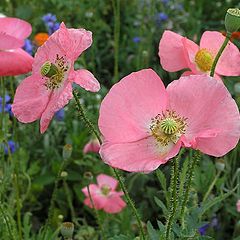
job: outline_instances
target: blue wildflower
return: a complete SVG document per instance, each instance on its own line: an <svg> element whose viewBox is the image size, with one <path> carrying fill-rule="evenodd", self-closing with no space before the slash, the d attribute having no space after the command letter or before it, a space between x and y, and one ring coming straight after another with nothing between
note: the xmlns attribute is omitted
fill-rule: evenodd
<svg viewBox="0 0 240 240"><path fill-rule="evenodd" d="M50 35L54 32L59 29L60 23L57 22L57 20L56 16L50 13L47 14L42 17L42 19L44 22L47 28L48 32L49 36Z"/></svg>
<svg viewBox="0 0 240 240"><path fill-rule="evenodd" d="M168 19L168 15L163 12L159 12L161 13L157 13L156 16L156 21L158 22L162 22L167 20Z"/></svg>
<svg viewBox="0 0 240 240"><path fill-rule="evenodd" d="M56 22L57 20L56 15L51 14L53 13L49 13L45 15L42 17L42 19L45 23L46 24L50 22Z"/></svg>
<svg viewBox="0 0 240 240"><path fill-rule="evenodd" d="M65 113L63 108L61 109L55 113L55 117L57 121L63 121L64 119L64 117Z"/></svg>
<svg viewBox="0 0 240 240"><path fill-rule="evenodd" d="M9 145L7 147L5 144L4 149L4 151L7 156L8 154L10 149L11 154L12 153L14 153L15 152L17 148L17 144L12 140L9 140L7 144Z"/></svg>
<svg viewBox="0 0 240 240"><path fill-rule="evenodd" d="M171 0L162 0L160 1L164 4L169 4L167 3Z"/></svg>
<svg viewBox="0 0 240 240"><path fill-rule="evenodd" d="M11 116L12 115L11 106L10 102L11 98L9 95L5 95L4 106L4 110L3 107L3 100L1 96L0 99L0 113L1 113L3 109L4 112L8 112Z"/></svg>
<svg viewBox="0 0 240 240"><path fill-rule="evenodd" d="M209 227L210 226L208 222L207 224L204 225L198 229L199 232L201 236L206 235L207 230Z"/></svg>
<svg viewBox="0 0 240 240"><path fill-rule="evenodd" d="M134 41L132 42L139 43L141 40L141 38L137 36L132 39Z"/></svg>
<svg viewBox="0 0 240 240"><path fill-rule="evenodd" d="M32 40L26 39L24 44L23 49L31 55L32 55L33 51L33 45L31 41Z"/></svg>

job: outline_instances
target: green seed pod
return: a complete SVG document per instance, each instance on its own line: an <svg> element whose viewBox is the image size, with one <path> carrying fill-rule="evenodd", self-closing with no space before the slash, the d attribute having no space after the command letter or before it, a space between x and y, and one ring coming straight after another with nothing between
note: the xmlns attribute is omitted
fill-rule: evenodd
<svg viewBox="0 0 240 240"><path fill-rule="evenodd" d="M63 158L65 159L69 159L71 157L72 151L72 145L68 144L66 144L63 148Z"/></svg>
<svg viewBox="0 0 240 240"><path fill-rule="evenodd" d="M73 234L74 230L74 224L71 222L65 222L63 223L62 224L61 229L61 233L65 240L66 239L72 239Z"/></svg>
<svg viewBox="0 0 240 240"><path fill-rule="evenodd" d="M238 30L240 27L240 10L237 8L231 8L229 9L228 9L226 14L225 17L225 27L227 31L227 32L232 33L238 31Z"/></svg>
<svg viewBox="0 0 240 240"><path fill-rule="evenodd" d="M41 67L41 75L46 77L50 77L57 74L58 72L58 68L53 64L49 61L46 61Z"/></svg>
<svg viewBox="0 0 240 240"><path fill-rule="evenodd" d="M224 159L220 158L221 159L217 159L215 163L216 168L220 171L223 171L225 167L225 164Z"/></svg>
<svg viewBox="0 0 240 240"><path fill-rule="evenodd" d="M236 95L240 95L240 82L236 83L234 85L234 91Z"/></svg>

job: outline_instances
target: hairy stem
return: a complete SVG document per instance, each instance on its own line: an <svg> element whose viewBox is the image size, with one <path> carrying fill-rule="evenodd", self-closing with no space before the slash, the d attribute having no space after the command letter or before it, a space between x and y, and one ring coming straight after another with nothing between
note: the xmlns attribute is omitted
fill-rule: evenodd
<svg viewBox="0 0 240 240"><path fill-rule="evenodd" d="M105 232L104 232L101 221L98 211L95 206L90 192L89 185L87 185L87 189L91 204L94 210L94 214L95 213L98 224L99 225L103 240L106 240Z"/></svg>
<svg viewBox="0 0 240 240"><path fill-rule="evenodd" d="M166 225L165 240L169 240L174 219L175 219L175 216L178 203L178 187L177 189L178 183L179 173L178 168L179 170L179 162L181 155L181 153L173 160L172 165L171 175L170 186L171 195L170 206L170 210Z"/></svg>
<svg viewBox="0 0 240 240"><path fill-rule="evenodd" d="M188 201L189 195L190 190L194 173L194 169L197 163L200 159L201 157L201 153L197 150L196 150L193 155L192 160L190 157L189 167L186 176L185 189L185 193L183 197L182 205L180 213L180 218L182 226L184 226L184 220L185 208Z"/></svg>

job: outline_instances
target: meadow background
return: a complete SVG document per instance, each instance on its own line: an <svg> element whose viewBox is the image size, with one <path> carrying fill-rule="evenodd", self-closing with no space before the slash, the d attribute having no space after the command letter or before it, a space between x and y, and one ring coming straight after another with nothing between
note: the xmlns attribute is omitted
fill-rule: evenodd
<svg viewBox="0 0 240 240"><path fill-rule="evenodd" d="M131 72L151 67L159 74L166 85L174 79L178 79L181 73L167 73L160 66L158 54L158 44L164 30L169 29L198 42L202 33L206 30L224 31L224 17L227 9L231 7L240 7L239 0L214 1L206 0L179 1L175 0L77 0L64 1L60 0L1 0L0 13L8 16L21 18L29 22L33 26L33 31L29 39L33 44L35 34L42 32L48 32L47 24L42 19L44 15L50 13L56 16L56 22L63 22L69 27L78 28L82 27L93 32L93 43L91 48L84 52L76 62L76 67L85 68L91 71L101 83L101 90L96 94L84 91L79 88L81 101L87 112L88 117L97 125L99 105L102 99L114 83ZM90 183L100 173L112 174L108 167L103 163L98 154L94 153L83 154L83 149L86 143L93 137L78 118L74 102L72 100L69 105L57 115L46 132L42 136L39 131L39 123L21 124L12 116L11 111L1 111L0 148L0 201L1 205L0 222L0 239L9 239L8 226L17 239L42 239L40 230L47 218L53 189L60 164L63 160L62 151L65 144L71 144L73 149L65 175L61 180L57 191L53 214L54 220L51 228L57 230L62 221L71 221L75 223L75 240L101 239L94 211L83 204L84 196L81 189ZM213 181L214 185L209 197L213 201L219 196L234 189L226 198L216 201L206 211L201 220L201 224L193 217L187 220L187 224L199 229L199 238L192 239L217 239L221 240L240 239L240 214L236 209L236 203L240 196L240 160L240 149L239 145L222 159L224 163L219 164L219 159L204 156L195 172L194 181L190 194L190 206L198 205L206 194ZM166 196L170 173L169 163L161 168L160 184L155 173L147 174L137 174L123 173L126 185L142 218L145 230L149 233L149 239L157 239L158 220L164 222L166 217ZM118 240L131 240L138 236L138 232L135 220L129 208L125 208L121 213L114 215L99 212L107 239ZM7 94L11 97L7 104L11 104L17 86L25 76L8 77L1 81L0 93L2 97ZM226 77L224 82L234 98L240 105L240 77ZM91 172L94 178L90 179L86 177L86 172ZM239 48L240 38L232 40ZM32 55L38 47L33 45ZM10 151L5 149L7 141ZM200 238L201 230L205 233Z"/></svg>

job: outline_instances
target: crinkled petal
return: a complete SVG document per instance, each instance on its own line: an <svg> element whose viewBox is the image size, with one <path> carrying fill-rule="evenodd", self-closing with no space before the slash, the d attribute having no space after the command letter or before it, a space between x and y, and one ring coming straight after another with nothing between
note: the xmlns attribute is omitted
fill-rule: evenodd
<svg viewBox="0 0 240 240"><path fill-rule="evenodd" d="M75 83L79 85L83 88L88 91L94 92L98 92L100 89L100 85L96 78L94 76L90 71L83 69L75 71L71 74L70 78L72 78L72 79Z"/></svg>
<svg viewBox="0 0 240 240"><path fill-rule="evenodd" d="M183 37L180 35L168 30L165 30L163 34L159 44L159 50L158 54L160 58L160 62L164 70L171 72L173 72L181 70L185 68L188 68L188 63L185 56L183 43L182 42Z"/></svg>
<svg viewBox="0 0 240 240"><path fill-rule="evenodd" d="M118 143L136 141L149 135L149 126L151 122L151 119L164 110L167 102L167 97L165 88L161 80L153 70L149 69L145 69L134 73L133 73L125 77L119 82L113 86L102 102L100 109L99 127L102 134L107 141Z"/></svg>
<svg viewBox="0 0 240 240"><path fill-rule="evenodd" d="M216 73L220 75L227 76L239 76L240 74L240 53L237 47L231 42L229 42L223 53L220 58L216 68ZM222 45L224 41L225 37L219 32L215 31L205 31L202 36L200 44L200 48L205 48L212 52L214 56L215 56Z"/></svg>
<svg viewBox="0 0 240 240"><path fill-rule="evenodd" d="M100 154L104 162L113 167L116 168L131 172L143 172L147 173L152 171L158 168L162 164L166 163L169 159L177 154L179 150L181 145L180 140L176 145L170 144L169 146L165 147L158 145L154 137L148 137L135 142L125 143L112 143L106 142L101 146L100 150Z"/></svg>
<svg viewBox="0 0 240 240"><path fill-rule="evenodd" d="M228 152L235 147L239 140L240 134L240 118L238 108L225 86L220 81L205 75L194 75L186 77L182 77L178 80L173 82L166 88L169 96L169 108L175 110L179 115L187 118L187 124L188 124L185 135L185 145L188 145L200 150L204 153L217 157L225 155Z"/></svg>
<svg viewBox="0 0 240 240"><path fill-rule="evenodd" d="M5 18L0 18L0 32L3 32L18 39L24 39L28 37L31 33L32 32L32 28L30 24L27 22L23 20L17 18L3 17Z"/></svg>
<svg viewBox="0 0 240 240"><path fill-rule="evenodd" d="M13 104L12 105L12 111L15 116L20 122L27 123L32 122L40 118L42 113L46 107L47 104L49 100L49 94L46 90L43 84L41 77L32 75L34 76L32 76L28 77L21 82L16 91Z"/></svg>
<svg viewBox="0 0 240 240"><path fill-rule="evenodd" d="M110 213L112 214L121 212L122 211L125 206L126 208L126 203L124 202L122 198L117 195L112 195L108 197L107 202L106 202L104 207L103 208L105 212Z"/></svg>
<svg viewBox="0 0 240 240"><path fill-rule="evenodd" d="M110 176L103 174L101 174L97 176L97 182L100 188L104 186L105 185L109 186L109 188L110 186L112 190L115 190L118 184L118 181L114 178Z"/></svg>
<svg viewBox="0 0 240 240"><path fill-rule="evenodd" d="M51 93L49 101L41 117L40 124L40 132L43 133L45 132L49 125L52 118L57 111L62 108L67 104L68 104L69 100L72 99L72 87L71 82L65 81L64 86L58 90L55 90Z"/></svg>
<svg viewBox="0 0 240 240"><path fill-rule="evenodd" d="M58 39L60 43L64 48L68 57L72 59L74 61L78 58L81 53L91 46L92 42L92 32L86 30L82 28L80 29L72 29L74 28L67 29L64 23L62 22L60 26L60 31L57 32L56 36Z"/></svg>
<svg viewBox="0 0 240 240"><path fill-rule="evenodd" d="M20 49L16 49L7 51L0 51L0 76L13 76L23 74L30 72L32 68L33 58L32 56L31 56L23 50L19 48Z"/></svg>

